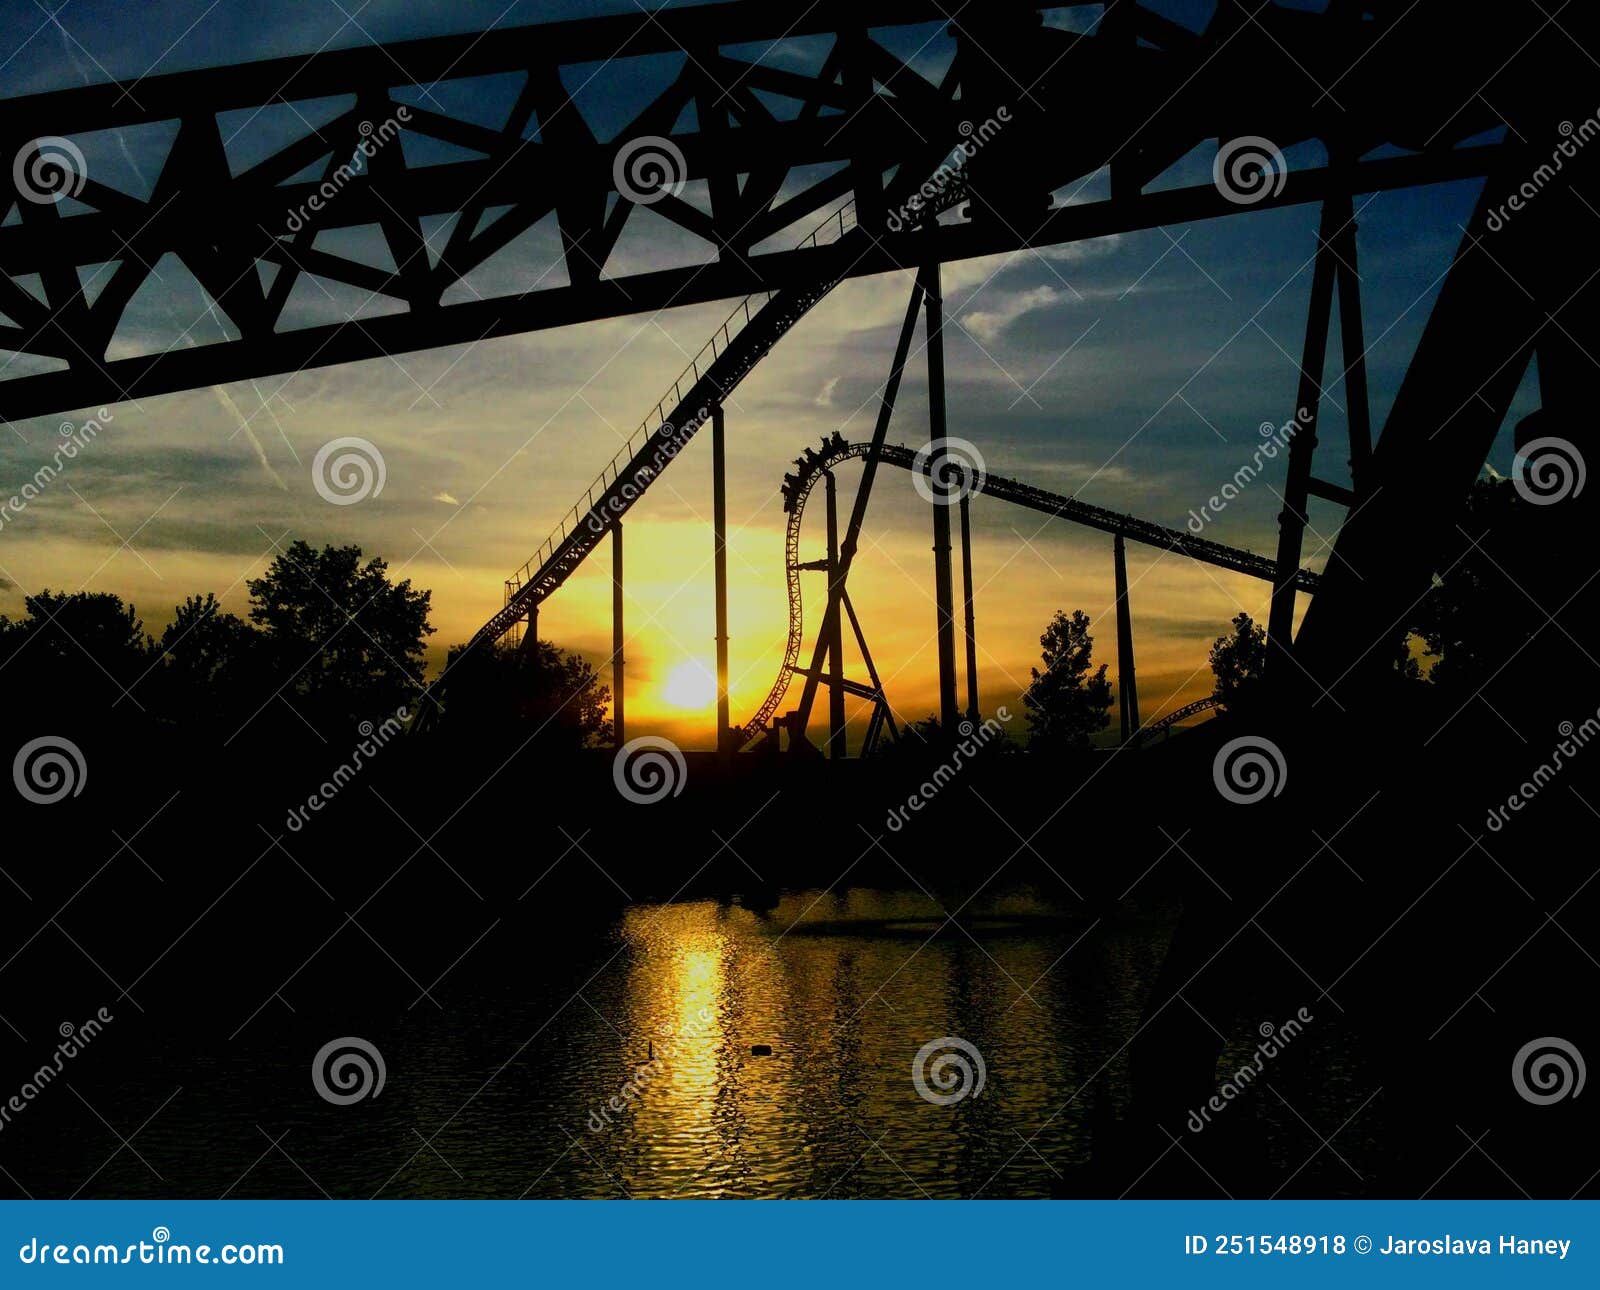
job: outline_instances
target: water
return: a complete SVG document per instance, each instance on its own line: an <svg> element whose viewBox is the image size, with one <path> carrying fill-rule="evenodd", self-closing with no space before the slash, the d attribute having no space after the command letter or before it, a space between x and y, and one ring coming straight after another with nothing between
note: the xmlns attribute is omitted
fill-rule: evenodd
<svg viewBox="0 0 1600 1290"><path fill-rule="evenodd" d="M595 932L564 937L561 947L528 945L523 978L489 991L475 978L384 1019L354 1001L336 1024L319 1016L310 981L299 980L232 1042L208 1042L185 1054L164 1045L91 1098L125 1136L167 1101L125 1150L103 1166L82 1195L282 1195L484 1197L1045 1197L1069 1170L1088 1161L1090 1116L1118 1110L1125 1100L1128 1040L1167 939L1167 928L1097 929L1025 893L977 903L951 928L933 899L919 892L788 892L766 911L714 900L629 907ZM347 1106L327 1105L311 1089L309 1057L327 1037L355 1032L375 1042L387 1068L382 1095ZM982 1092L943 1107L922 1098L912 1080L913 1059L927 1042L957 1036L975 1047L985 1068ZM85 1116L86 1133L60 1145L40 1194L69 1193L118 1142Z"/></svg>

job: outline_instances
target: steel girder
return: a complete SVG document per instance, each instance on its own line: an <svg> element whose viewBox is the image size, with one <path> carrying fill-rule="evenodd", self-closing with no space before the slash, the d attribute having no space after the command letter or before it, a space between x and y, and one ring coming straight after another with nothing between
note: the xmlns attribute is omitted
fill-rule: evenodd
<svg viewBox="0 0 1600 1290"><path fill-rule="evenodd" d="M1444 5L1333 4L1325 15L1223 1L1205 32L1191 32L1128 0L1089 36L1042 25L1035 0L996 0L954 24L935 0L746 0L417 41L40 94L0 102L0 141L9 159L36 160L37 140L170 123L176 130L147 197L132 196L90 175L13 164L8 207L21 216L0 228L0 347L29 357L0 382L0 415L9 419L818 281L827 270L825 249L767 250L766 242L850 198L874 239L846 271L850 276L1245 210L1210 188L1145 193L1151 182L1206 140L1258 133L1282 147L1320 137L1338 154L1341 169L1303 171L1255 208L1317 199L1336 185L1378 189L1485 172L1492 150L1454 147L1499 122L1471 89L1492 77L1505 40L1500 27L1451 25ZM232 338L198 346L175 333L130 356L111 346L135 293L170 252L210 295ZM918 231L914 210L887 209L884 186L927 178L976 129L985 141L964 169L972 201L950 226ZM548 216L560 226L559 266L480 298L448 303L450 289ZM332 98L343 107L242 169L228 150L229 114ZM605 139L568 91L604 60L665 86ZM703 261L673 268L633 268L615 261L618 239L643 204L703 246ZM305 326L284 308L303 277L350 286L400 312ZM430 88L508 73L521 79L514 106L494 127L441 109ZM667 186L619 194L618 161L643 136L656 138L672 165ZM912 53L944 29L951 39L955 98L925 77ZM1049 211L1049 193L1109 166L1112 200ZM318 245L320 232L374 226L385 253L368 262ZM810 37L824 50L806 71L742 47ZM377 147L362 166L351 164L373 127L396 120L404 146ZM91 299L78 270L115 265ZM1292 61L1305 70L1283 74L1263 93L1263 71ZM448 236L424 237L424 219L452 218ZM1382 145L1412 154L1346 165ZM676 180L704 182L705 202L686 200ZM477 156L427 161L427 144ZM1443 51L1426 81L1407 73Z"/></svg>

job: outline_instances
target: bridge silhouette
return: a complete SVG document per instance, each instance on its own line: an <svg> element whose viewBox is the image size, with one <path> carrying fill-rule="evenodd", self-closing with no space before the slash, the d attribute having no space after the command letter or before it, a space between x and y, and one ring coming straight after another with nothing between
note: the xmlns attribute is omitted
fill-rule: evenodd
<svg viewBox="0 0 1600 1290"><path fill-rule="evenodd" d="M1564 91L1591 70L1572 34L1587 34L1588 14L1554 27L1536 4L1500 6L1493 22L1464 21L1454 5L1331 2L1322 13L1224 0L1200 32L1125 0L1084 35L1044 24L1034 0L1004 0L954 23L934 0L708 4L418 40L29 95L0 103L0 134L18 149L9 194L19 217L0 227L0 345L28 359L0 381L0 417L15 418L736 296L746 297L508 588L506 602L473 639L492 641L536 613L608 533L619 550L621 520L704 423L714 424L720 513L725 402L739 383L839 281L911 268L918 278L855 509L843 536L819 639L795 718L803 731L840 617L863 510L916 316L925 312L932 442L945 440L941 263L1308 202L1322 204L1294 416L1302 422L1289 450L1269 627L1276 672L1305 699L1356 691L1372 659L1364 622L1395 622L1426 588L1449 515L1478 471L1536 352L1547 420L1574 421L1596 335L1593 305L1573 298L1600 263L1581 205L1547 200L1504 222L1573 111ZM1376 445L1369 411L1354 196L1475 176L1486 184ZM169 252L194 274L228 324L230 339L113 357L112 341L135 293ZM76 170L55 145L78 134L170 128L161 170L142 199ZM458 300L451 291L550 214L563 247L554 283ZM562 75L607 59L660 88L606 140L574 105ZM343 105L246 165L230 153L224 117L317 98ZM295 327L284 307L300 276L346 284L403 307L359 322ZM701 244L702 262L666 269L609 268L623 231L646 208ZM1292 640L1307 506L1316 497L1347 508L1319 594ZM941 719L958 718L949 515L934 507ZM496 126L443 110L429 87L500 76L520 79L514 104ZM935 76L890 51L882 33L947 22L955 57ZM1346 464L1316 462L1318 404L1337 380L1350 425ZM383 267L317 246L318 233L372 226L389 260ZM735 51L805 37L824 50L807 73ZM1163 187L1173 166L1213 141L1222 146L1214 184ZM727 739L725 578L718 527L720 737ZM1051 193L1106 171L1109 198L1054 206ZM449 154L362 145L393 125ZM1326 164L1281 171L1281 148L1318 141ZM1594 157L1578 148L1565 171L1576 192L1593 182ZM1330 380L1326 359L1336 296L1343 368ZM1534 48L1546 71L1506 66L1505 48ZM1260 89L1261 68L1292 64L1306 72ZM116 265L92 300L78 270ZM453 220L434 256L421 221ZM788 231L822 221L798 246Z"/></svg>

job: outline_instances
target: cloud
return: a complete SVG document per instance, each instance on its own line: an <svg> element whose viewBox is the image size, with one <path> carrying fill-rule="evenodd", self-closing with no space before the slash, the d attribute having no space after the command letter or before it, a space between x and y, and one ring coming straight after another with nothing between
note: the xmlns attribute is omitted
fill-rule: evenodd
<svg viewBox="0 0 1600 1290"><path fill-rule="evenodd" d="M840 380L839 375L834 375L825 381L814 401L817 407L831 407L833 403L833 397Z"/></svg>
<svg viewBox="0 0 1600 1290"><path fill-rule="evenodd" d="M454 506L459 506L460 502L457 498L447 491L442 490L433 496L432 500Z"/></svg>
<svg viewBox="0 0 1600 1290"><path fill-rule="evenodd" d="M1000 293L994 306L989 309L970 311L961 316L961 324L980 340L992 343L1008 325L1026 314L1056 303L1062 299L1063 293L1050 285L1042 285L1019 292Z"/></svg>

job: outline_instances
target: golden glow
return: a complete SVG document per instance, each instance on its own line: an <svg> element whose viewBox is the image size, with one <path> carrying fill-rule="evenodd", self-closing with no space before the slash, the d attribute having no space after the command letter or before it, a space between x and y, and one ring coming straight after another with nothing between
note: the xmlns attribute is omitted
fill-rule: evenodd
<svg viewBox="0 0 1600 1290"><path fill-rule="evenodd" d="M703 664L693 659L678 665L668 675L663 685L662 696L665 702L677 708L688 710L703 710L716 701L716 679Z"/></svg>

